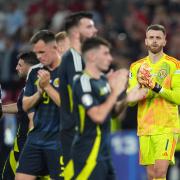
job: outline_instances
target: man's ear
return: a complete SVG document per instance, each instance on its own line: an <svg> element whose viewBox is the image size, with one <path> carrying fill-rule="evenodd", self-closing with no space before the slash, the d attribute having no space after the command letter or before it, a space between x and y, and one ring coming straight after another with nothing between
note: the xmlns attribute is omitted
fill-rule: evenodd
<svg viewBox="0 0 180 180"><path fill-rule="evenodd" d="M79 38L80 34L78 28L79 27L74 27L71 29L71 33L74 38Z"/></svg>
<svg viewBox="0 0 180 180"><path fill-rule="evenodd" d="M163 46L165 47L167 42L165 39Z"/></svg>
<svg viewBox="0 0 180 180"><path fill-rule="evenodd" d="M94 52L94 50L90 50L89 53L89 59L91 59L91 61L96 61L97 57L96 59L97 53Z"/></svg>
<svg viewBox="0 0 180 180"><path fill-rule="evenodd" d="M58 50L58 48L57 44L52 47L56 50Z"/></svg>

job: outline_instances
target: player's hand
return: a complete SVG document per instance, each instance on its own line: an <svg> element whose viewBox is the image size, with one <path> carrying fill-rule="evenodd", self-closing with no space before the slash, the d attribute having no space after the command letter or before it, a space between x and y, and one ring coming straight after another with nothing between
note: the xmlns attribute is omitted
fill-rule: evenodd
<svg viewBox="0 0 180 180"><path fill-rule="evenodd" d="M126 69L121 69L116 71L115 71L108 75L108 79L112 92L116 94L117 96L119 95L126 89L128 80L128 75L129 71Z"/></svg>
<svg viewBox="0 0 180 180"><path fill-rule="evenodd" d="M127 93L127 100L128 104L130 102L135 102L145 99L148 92L148 89L146 88L139 88L138 86L134 88Z"/></svg>
<svg viewBox="0 0 180 180"><path fill-rule="evenodd" d="M39 84L40 88L44 89L46 87L50 84L50 73L46 70L42 70L44 69L38 71Z"/></svg>
<svg viewBox="0 0 180 180"><path fill-rule="evenodd" d="M40 87L39 80L38 78L37 89L37 91L39 94L41 96L43 92L43 89Z"/></svg>
<svg viewBox="0 0 180 180"><path fill-rule="evenodd" d="M142 87L146 87L152 89L154 88L155 84L155 82L152 77L150 73L151 69L147 63L145 63L141 65L138 71L137 75L137 79L139 83Z"/></svg>

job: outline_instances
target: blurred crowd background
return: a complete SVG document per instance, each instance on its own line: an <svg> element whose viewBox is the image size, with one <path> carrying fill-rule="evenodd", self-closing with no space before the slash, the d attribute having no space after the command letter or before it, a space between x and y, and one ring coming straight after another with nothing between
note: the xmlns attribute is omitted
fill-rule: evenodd
<svg viewBox="0 0 180 180"><path fill-rule="evenodd" d="M171 55L180 58L180 4L179 0L88 0L84 1L80 0L35 0L27 1L29 0L19 1L1 0L0 4L0 81L4 89L11 91L13 86L13 94L8 96L8 100L14 100L16 88L19 88L19 80L16 73L15 67L17 63L16 56L21 50L25 50L29 48L28 42L33 33L40 29L50 29L56 32L61 31L63 20L69 13L83 10L92 12L94 16L94 20L101 36L103 36L109 40L113 46L113 53L117 66L122 67L129 67L129 64L145 55L146 51L144 44L145 31L148 25L154 23L160 23L166 27L168 36L167 37L168 43L166 48L166 52Z"/></svg>
<svg viewBox="0 0 180 180"><path fill-rule="evenodd" d="M131 63L139 59L147 54L146 49L144 45L145 31L148 25L156 23L164 25L167 31L167 45L165 49L166 53L180 59L180 0L84 0L30 0L17 1L7 0L0 0L0 80L3 91L3 103L17 102L16 101L19 91L23 86L24 82L18 78L15 68L17 63L17 54L23 50L27 50L30 48L29 44L29 40L33 33L41 29L50 29L56 33L62 30L63 19L70 13L83 10L92 12L94 16L94 20L98 29L98 34L106 38L111 42L113 47L112 51L114 58L114 67L119 68L123 67L128 68ZM120 118L122 120L117 122L115 127L118 127L124 129L136 129L136 108L127 108ZM4 138L3 129L4 129L3 120L0 123L1 124L0 129L1 144L4 142L3 139L8 140ZM9 119L14 119L14 117L12 116L5 117ZM2 149L2 145L0 145L0 150Z"/></svg>

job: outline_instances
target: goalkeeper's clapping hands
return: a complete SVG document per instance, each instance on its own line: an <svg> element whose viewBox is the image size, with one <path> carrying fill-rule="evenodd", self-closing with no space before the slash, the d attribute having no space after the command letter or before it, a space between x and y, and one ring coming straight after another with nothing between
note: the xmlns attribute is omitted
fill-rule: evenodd
<svg viewBox="0 0 180 180"><path fill-rule="evenodd" d="M151 74L150 73L151 68L150 68L148 64L145 63L141 65L138 71L137 75L137 79L139 83L141 86L142 87L146 87L152 89L153 89L155 85L155 81L153 79Z"/></svg>
<svg viewBox="0 0 180 180"><path fill-rule="evenodd" d="M137 79L141 87L145 87L153 90L154 92L159 93L162 88L161 85L156 82L155 81L152 76L150 72L151 70L150 66L146 63L145 63L141 65L138 71L137 75Z"/></svg>

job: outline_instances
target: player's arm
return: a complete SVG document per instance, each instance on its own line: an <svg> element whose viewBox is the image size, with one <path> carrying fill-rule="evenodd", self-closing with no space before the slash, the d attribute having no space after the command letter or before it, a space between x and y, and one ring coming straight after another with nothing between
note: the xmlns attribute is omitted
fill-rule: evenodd
<svg viewBox="0 0 180 180"><path fill-rule="evenodd" d="M140 101L145 98L148 99L148 98L152 98L155 94L155 92L154 92L150 89L148 89L144 87L142 87L138 81L138 77L139 69L141 65L139 62L138 64L134 65L133 64L130 66L129 81L128 85L127 94L130 92L131 92L130 95L133 94L134 97L131 96L131 97L128 102L129 107L130 106L133 106L137 104ZM133 91L137 92L137 95L136 93L135 95ZM142 97L143 95L143 99Z"/></svg>
<svg viewBox="0 0 180 180"><path fill-rule="evenodd" d="M75 89L74 90L75 97L77 98L79 102L78 104L81 104L86 110L87 114L94 122L99 124L103 123L106 118L114 106L115 103L117 99L118 95L114 93L111 93L106 101L102 104L97 100L93 93L94 92L88 91L89 92L84 92L79 88L81 87L77 85Z"/></svg>
<svg viewBox="0 0 180 180"><path fill-rule="evenodd" d="M26 115L28 115L29 121L29 127L28 125L29 129L29 130L33 129L34 125L33 122L34 112L30 112Z"/></svg>
<svg viewBox="0 0 180 180"><path fill-rule="evenodd" d="M88 81L86 81L86 83L83 82L83 84L79 79L78 83L77 80L74 84L73 89L73 94L75 99L77 99L77 104L82 105L83 107L86 111L88 116L96 123L103 123L103 122L113 107L117 99L118 96L119 95L113 92L112 92L108 98L105 103L101 104L100 103L94 94L93 94L90 82ZM85 88L84 86L83 88L84 84L86 84Z"/></svg>
<svg viewBox="0 0 180 180"><path fill-rule="evenodd" d="M23 109L26 113L27 112L38 104L42 97L42 90L39 86L39 80L37 80L37 75L32 70L28 77L25 88L24 92L23 101L22 100L23 104Z"/></svg>
<svg viewBox="0 0 180 180"><path fill-rule="evenodd" d="M93 107L87 111L87 113L95 123L103 123L106 118L110 112L111 112L117 101L119 96L125 91L127 85L128 77L128 71L125 69L120 69L108 75L108 81L111 88L111 92L106 101L105 102L94 107Z"/></svg>
<svg viewBox="0 0 180 180"><path fill-rule="evenodd" d="M150 89L150 91L154 91L152 92L157 93L162 97L168 101L169 101L178 105L180 105L180 69L176 69L173 75L172 74L171 85L171 89L168 89L164 87L155 81L154 80L152 77L149 77L142 73L141 72L141 76L140 80L141 84L142 84Z"/></svg>
<svg viewBox="0 0 180 180"><path fill-rule="evenodd" d="M138 68L135 66L131 65L130 68L129 77L128 86L127 93L131 91L133 89L137 87L138 89L139 85L139 84L137 80L137 74ZM137 103L137 101L132 101L134 102L129 102L128 105L131 106L135 106Z"/></svg>
<svg viewBox="0 0 180 180"><path fill-rule="evenodd" d="M125 90L128 78L127 79L128 71L123 69L124 70L119 70L113 73L108 77L108 81L111 88L111 92L105 102L100 104L98 101L98 99L92 95L91 94L91 99L93 99L91 107L87 109L87 115L96 123L103 123L108 115L110 113L114 106L117 101L119 95ZM82 104L83 102L85 106L87 104L82 101ZM93 103L94 101L94 105ZM83 97L82 98L83 100Z"/></svg>
<svg viewBox="0 0 180 180"><path fill-rule="evenodd" d="M26 110L26 112L30 109L34 107L36 105L37 105L40 100L42 96L40 92L38 91L31 96L24 96L23 99L23 108L25 112Z"/></svg>
<svg viewBox="0 0 180 180"><path fill-rule="evenodd" d="M60 106L61 102L60 100L60 96L58 92L57 92L55 88L54 90L54 87L50 84L44 88L44 90L52 100L57 106Z"/></svg>
<svg viewBox="0 0 180 180"><path fill-rule="evenodd" d="M180 69L179 69L175 71L173 76L172 79L172 85L171 89L167 89L163 87L158 87L161 88L159 92L158 92L160 96L169 101L178 105L180 105Z"/></svg>
<svg viewBox="0 0 180 180"><path fill-rule="evenodd" d="M18 112L17 103L11 103L13 104L2 105L2 109L3 113L14 114Z"/></svg>
<svg viewBox="0 0 180 180"><path fill-rule="evenodd" d="M103 104L97 105L94 106L89 109L88 109L87 113L90 118L96 123L100 123L99 124L103 123L106 118L113 108L117 100L118 95L117 94L112 92L107 99Z"/></svg>
<svg viewBox="0 0 180 180"><path fill-rule="evenodd" d="M146 98L148 91L148 89L146 88L140 88L137 86L136 86L127 93L123 95L123 93L120 97L119 95L119 101L117 101L114 111L115 113L115 115L119 115L128 105L130 102L131 104L135 102L135 103L144 99L145 98Z"/></svg>

